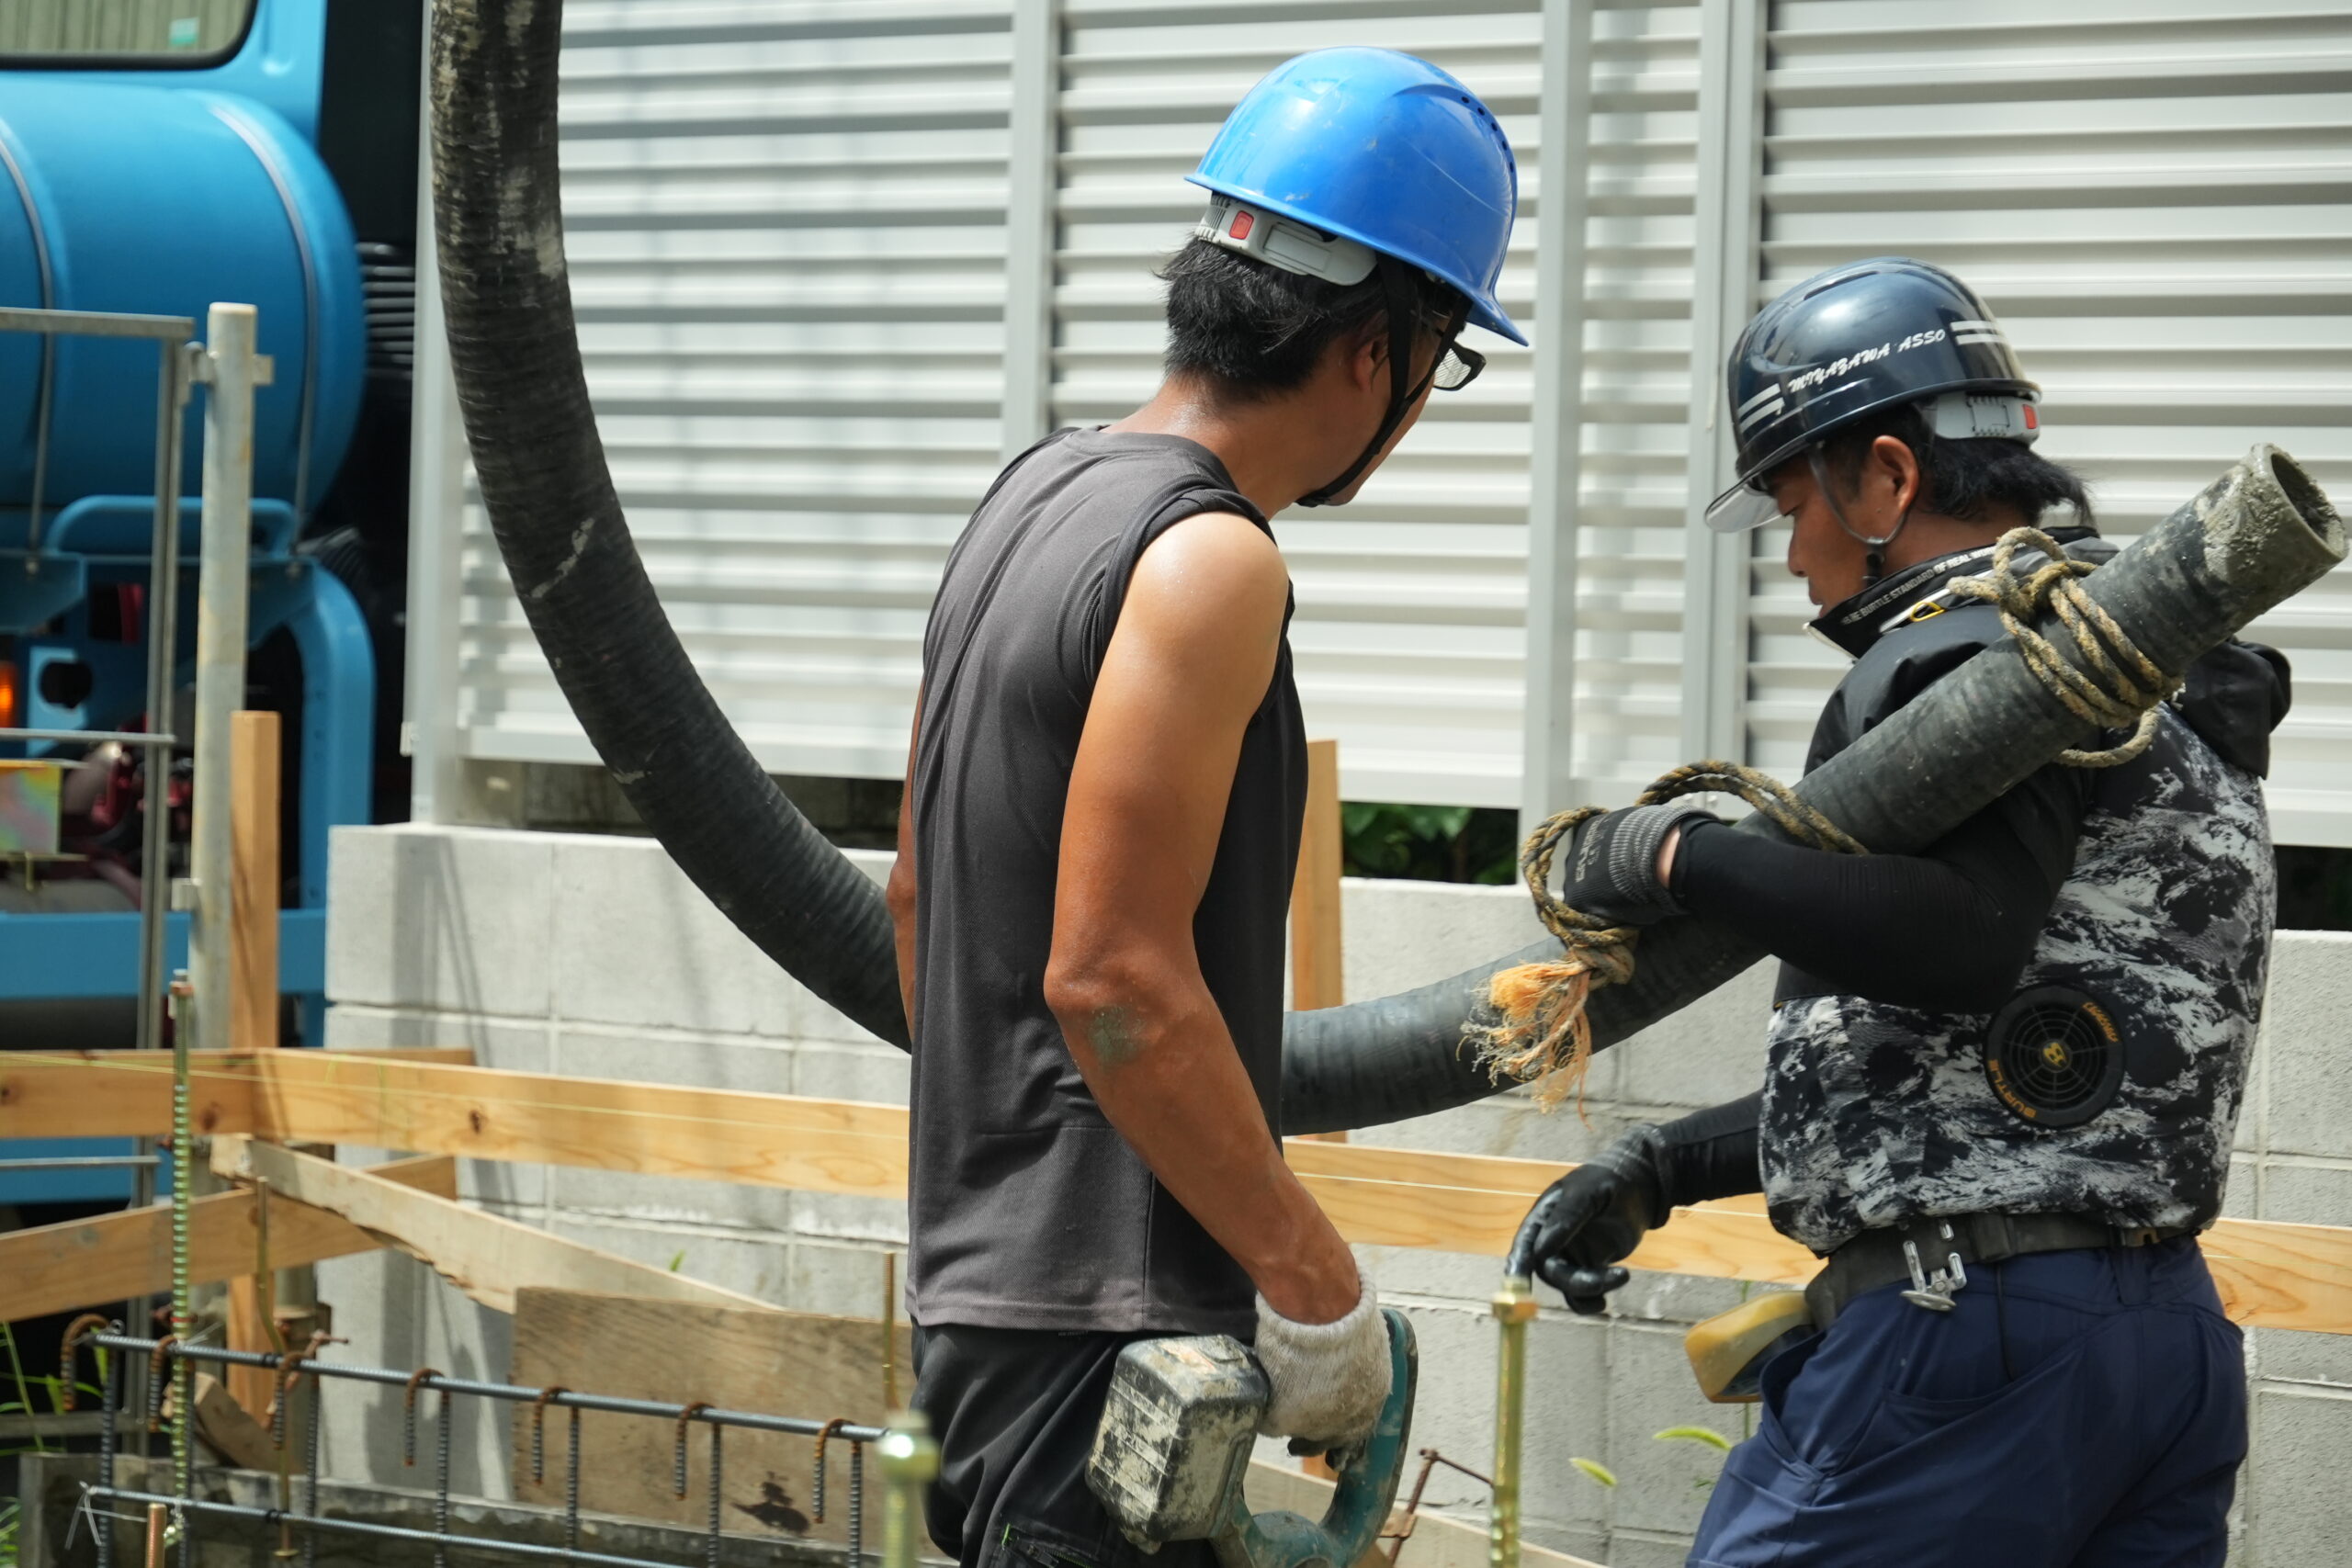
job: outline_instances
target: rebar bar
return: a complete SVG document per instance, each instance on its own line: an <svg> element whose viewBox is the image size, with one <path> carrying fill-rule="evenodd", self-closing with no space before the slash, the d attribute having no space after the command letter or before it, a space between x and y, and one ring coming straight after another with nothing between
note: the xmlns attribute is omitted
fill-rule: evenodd
<svg viewBox="0 0 2352 1568"><path fill-rule="evenodd" d="M314 1376L309 1380L311 1396L305 1437L306 1461L304 1508L307 1516L314 1519L318 1517L322 1442L323 1391L321 1380ZM303 1568L315 1568L316 1531L306 1529L303 1535L301 1560Z"/></svg>
<svg viewBox="0 0 2352 1568"><path fill-rule="evenodd" d="M915 1568L922 1533L922 1517L923 1491L937 1475L940 1451L929 1430L927 1420L919 1411L901 1411L891 1416L892 1427L879 1445L880 1462L886 1487L883 1568ZM856 1568L855 1547L852 1547L852 1568Z"/></svg>
<svg viewBox="0 0 2352 1568"><path fill-rule="evenodd" d="M566 1495L566 1550L568 1554L576 1551L580 1534L581 1409L575 1405L569 1410L569 1440Z"/></svg>
<svg viewBox="0 0 2352 1568"><path fill-rule="evenodd" d="M812 1486L812 1523L822 1524L825 1520L827 1503L827 1449L830 1439L840 1433L849 1423L838 1417L827 1422L815 1437Z"/></svg>
<svg viewBox="0 0 2352 1568"><path fill-rule="evenodd" d="M544 1418L549 1398L563 1392L560 1386L549 1385L532 1402L531 1421L531 1480L534 1486L542 1483L544 1477Z"/></svg>
<svg viewBox="0 0 2352 1568"><path fill-rule="evenodd" d="M117 1421L121 1401L123 1359L120 1355L101 1355L104 1414L100 1433L99 1473L102 1485L110 1488L116 1483ZM94 1524L100 1568L114 1568L113 1545L113 1517L111 1510L99 1510Z"/></svg>
<svg viewBox="0 0 2352 1568"><path fill-rule="evenodd" d="M434 1568L447 1568L449 1510L451 1440L450 1403L451 1395L446 1391L440 1391L435 1411L436 1442L435 1518L435 1545L434 1551Z"/></svg>
<svg viewBox="0 0 2352 1568"><path fill-rule="evenodd" d="M422 1544L473 1549L489 1557L518 1557L538 1561L568 1561L607 1568L676 1568L675 1563L536 1544L509 1539L487 1540L438 1536L428 1530L324 1516L300 1521L306 1529ZM184 1506L187 1512L275 1525L278 1510L203 1499L189 1499ZM179 1501L167 1495L112 1488L91 1487L85 1495L96 1501L137 1504L161 1503L169 1507L180 1506Z"/></svg>
<svg viewBox="0 0 2352 1568"><path fill-rule="evenodd" d="M707 1568L721 1568L722 1476L722 1443L725 1427L714 1425L710 1429L710 1443L708 1502L708 1531L706 1555Z"/></svg>
<svg viewBox="0 0 2352 1568"><path fill-rule="evenodd" d="M1489 1305L1501 1328L1498 1349L1494 1471L1491 1486L1488 1568L1519 1568L1521 1558L1521 1489L1527 1323L1536 1315L1537 1305L1528 1276L1507 1274Z"/></svg>
<svg viewBox="0 0 2352 1568"><path fill-rule="evenodd" d="M849 1568L862 1568L863 1501L863 1441L852 1440L849 1464L849 1498L850 1517L847 1522L847 1556Z"/></svg>
<svg viewBox="0 0 2352 1568"><path fill-rule="evenodd" d="M420 1368L405 1380L403 1398L402 1468L413 1468L415 1461L416 1399L420 1385L438 1375L432 1368Z"/></svg>

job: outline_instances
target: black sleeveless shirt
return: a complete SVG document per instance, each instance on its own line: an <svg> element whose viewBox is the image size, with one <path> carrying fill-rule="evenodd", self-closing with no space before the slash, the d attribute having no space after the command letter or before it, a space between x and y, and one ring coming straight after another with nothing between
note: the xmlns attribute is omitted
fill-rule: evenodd
<svg viewBox="0 0 2352 1568"><path fill-rule="evenodd" d="M1070 429L1042 441L1001 474L952 550L925 634L923 703L912 768L913 839L918 897L910 1192L909 1306L919 1324L1055 1329L1249 1333L1254 1325L1253 1290L1245 1273L1160 1186L1095 1103L1043 998L1068 784L1093 690L1137 558L1166 528L1203 512L1232 513L1267 525L1210 451L1182 437ZM1217 851L1193 926L1199 965L1277 1136L1286 910L1305 803L1306 751L1286 630L1272 678L1246 729Z"/></svg>

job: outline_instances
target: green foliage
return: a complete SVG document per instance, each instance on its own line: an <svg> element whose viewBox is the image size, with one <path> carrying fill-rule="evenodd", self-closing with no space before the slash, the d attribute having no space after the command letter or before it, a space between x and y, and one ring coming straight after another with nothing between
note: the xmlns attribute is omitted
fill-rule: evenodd
<svg viewBox="0 0 2352 1568"><path fill-rule="evenodd" d="M14 1499L0 1506L0 1568L15 1568L19 1557L19 1537L20 1504Z"/></svg>
<svg viewBox="0 0 2352 1568"><path fill-rule="evenodd" d="M1504 809L1348 801L1341 808L1345 874L1349 875L1498 885L1510 882L1516 874L1517 838L1515 814Z"/></svg>
<svg viewBox="0 0 2352 1568"><path fill-rule="evenodd" d="M1571 1456L1570 1464L1603 1487L1614 1488L1619 1485L1618 1478L1610 1469L1597 1461L1579 1456Z"/></svg>

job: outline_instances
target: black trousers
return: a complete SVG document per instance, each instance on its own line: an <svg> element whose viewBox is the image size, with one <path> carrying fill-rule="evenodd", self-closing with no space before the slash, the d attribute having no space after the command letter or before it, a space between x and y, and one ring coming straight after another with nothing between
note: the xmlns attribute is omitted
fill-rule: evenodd
<svg viewBox="0 0 2352 1568"><path fill-rule="evenodd" d="M941 1447L941 1468L926 1509L933 1541L967 1568L1215 1568L1215 1555L1206 1542L1171 1543L1147 1556L1125 1540L1088 1487L1083 1476L1117 1355L1124 1345L1150 1334L1014 1330L946 1325L915 1329L916 1407L926 1416Z"/></svg>

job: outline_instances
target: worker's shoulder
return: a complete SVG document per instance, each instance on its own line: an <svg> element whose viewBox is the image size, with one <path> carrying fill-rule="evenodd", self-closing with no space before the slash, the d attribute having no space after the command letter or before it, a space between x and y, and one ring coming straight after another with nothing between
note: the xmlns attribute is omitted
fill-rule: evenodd
<svg viewBox="0 0 2352 1568"><path fill-rule="evenodd" d="M1147 546L1138 559L1128 592L1131 600L1139 592L1193 601L1226 602L1240 609L1271 600L1279 604L1288 592L1288 570L1277 545L1262 523L1235 512L1204 509L1169 525Z"/></svg>

